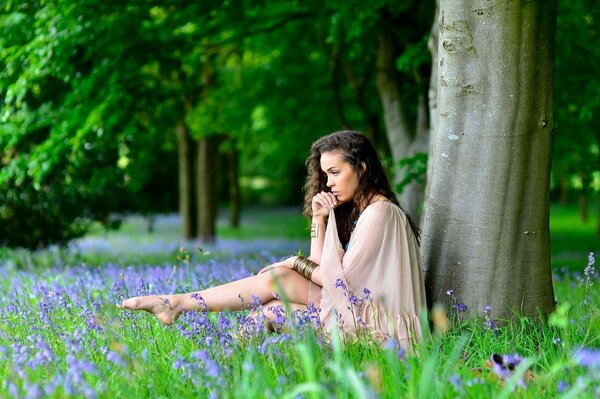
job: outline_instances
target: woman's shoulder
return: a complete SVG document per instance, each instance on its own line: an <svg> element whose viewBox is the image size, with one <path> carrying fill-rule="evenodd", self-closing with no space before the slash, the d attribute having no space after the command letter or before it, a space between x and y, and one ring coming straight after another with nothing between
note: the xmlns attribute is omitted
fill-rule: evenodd
<svg viewBox="0 0 600 399"><path fill-rule="evenodd" d="M367 206L363 212L363 215L367 218L384 218L388 219L393 216L391 215L404 216L403 210L397 205L387 199L383 199L385 200L376 201Z"/></svg>

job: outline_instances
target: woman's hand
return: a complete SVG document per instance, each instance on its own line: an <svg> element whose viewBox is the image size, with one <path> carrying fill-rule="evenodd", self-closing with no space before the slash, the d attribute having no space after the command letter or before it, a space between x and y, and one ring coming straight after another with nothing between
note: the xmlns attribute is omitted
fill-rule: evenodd
<svg viewBox="0 0 600 399"><path fill-rule="evenodd" d="M258 274L261 274L272 270L279 267L287 267L291 269L292 268L294 263L297 258L297 256L293 256L284 260L267 266L259 271Z"/></svg>
<svg viewBox="0 0 600 399"><path fill-rule="evenodd" d="M317 217L326 218L329 214L329 209L334 209L338 206L338 202L336 197L330 192L323 191L315 195L312 200L312 209L313 217Z"/></svg>

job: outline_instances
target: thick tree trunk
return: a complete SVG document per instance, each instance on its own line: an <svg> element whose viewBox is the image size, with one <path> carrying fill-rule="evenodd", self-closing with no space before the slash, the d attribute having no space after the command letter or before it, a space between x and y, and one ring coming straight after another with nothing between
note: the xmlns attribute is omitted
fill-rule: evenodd
<svg viewBox="0 0 600 399"><path fill-rule="evenodd" d="M197 145L197 163L196 168L197 182L197 214L198 236L204 243L210 243L215 241L216 233L217 204L218 200L218 178L217 174L218 168L218 138L215 136L207 136L200 139Z"/></svg>
<svg viewBox="0 0 600 399"><path fill-rule="evenodd" d="M453 289L459 301L464 302L471 312L482 312L486 305L492 306L493 317L510 317L516 312L526 315L546 314L555 308L550 265L549 236L549 180L553 126L553 79L556 2L482 2L480 7L467 0L440 0L438 115L433 157L433 173L427 199L423 240L423 247L428 303L448 301L447 290Z"/></svg>
<svg viewBox="0 0 600 399"><path fill-rule="evenodd" d="M239 151L236 145L234 138L230 138L230 147L228 153L228 181L230 204L230 226L234 228L239 227L240 218L241 198L239 179Z"/></svg>
<svg viewBox="0 0 600 399"><path fill-rule="evenodd" d="M430 135L428 152L429 156L428 158L426 182L425 193L425 197L427 197L429 188L429 184L431 180L433 171L433 161L434 148L437 125L437 120L438 114L437 109L438 85L439 81L438 70L438 53L439 25L438 21L439 17L439 4L440 0L436 0L436 3L433 23L430 36L428 40L428 47L431 54L432 64L430 81L428 95L429 117L430 123Z"/></svg>
<svg viewBox="0 0 600 399"><path fill-rule="evenodd" d="M178 141L178 160L179 166L178 170L179 176L179 209L182 226L182 231L184 239L189 240L195 238L197 233L196 216L194 201L194 189L195 191L193 165L194 167L194 155L193 142L190 136L189 129L184 121L180 121L176 127L176 133Z"/></svg>

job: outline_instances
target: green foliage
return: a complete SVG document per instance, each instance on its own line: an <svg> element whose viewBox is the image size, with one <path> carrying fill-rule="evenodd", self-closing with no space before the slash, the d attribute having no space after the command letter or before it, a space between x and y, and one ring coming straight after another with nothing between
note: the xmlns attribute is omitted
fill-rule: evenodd
<svg viewBox="0 0 600 399"><path fill-rule="evenodd" d="M600 33L600 7L597 2L586 0L577 0L566 3L559 2L558 9L556 47L555 112L555 122L556 132L554 140L553 179L553 186L562 190L572 190L578 192L600 191L600 131L597 127L600 122L600 47L591 44L598 42Z"/></svg>
<svg viewBox="0 0 600 399"><path fill-rule="evenodd" d="M425 182L427 165L428 153L416 153L412 156L403 159L398 162L398 166L394 172L396 174L401 174L402 178L395 186L395 192L401 193L407 185L413 182L413 181L422 186L424 186Z"/></svg>

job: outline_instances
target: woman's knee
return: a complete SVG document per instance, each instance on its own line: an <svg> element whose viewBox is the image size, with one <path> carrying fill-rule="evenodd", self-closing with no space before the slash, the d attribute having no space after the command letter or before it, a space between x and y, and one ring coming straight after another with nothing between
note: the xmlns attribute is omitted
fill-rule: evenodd
<svg viewBox="0 0 600 399"><path fill-rule="evenodd" d="M293 273L296 272L287 267L278 267L266 273L268 276L268 284L271 289L275 289Z"/></svg>

